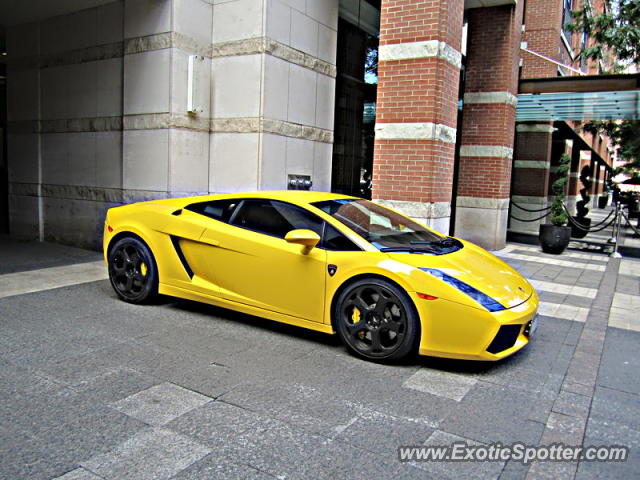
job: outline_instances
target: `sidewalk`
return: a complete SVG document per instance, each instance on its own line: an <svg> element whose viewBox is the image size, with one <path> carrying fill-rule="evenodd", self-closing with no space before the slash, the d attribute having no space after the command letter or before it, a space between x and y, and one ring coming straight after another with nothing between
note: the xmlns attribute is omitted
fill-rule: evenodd
<svg viewBox="0 0 640 480"><path fill-rule="evenodd" d="M48 244L18 244L0 237L0 285L25 283L30 291L0 298L0 439L0 478L21 479L178 478L363 478L638 478L640 474L640 315L640 259L612 259L600 253L569 250L559 256L543 254L535 246L512 243L496 254L530 278L542 298L540 326L529 347L504 361L493 364L422 358L400 365L379 365L350 357L335 338L191 302L169 300L156 306L133 306L117 300L105 276L98 271L100 254ZM397 448L401 445L443 445L455 442L512 444L625 445L631 447L630 459L623 463L537 463L530 466L513 461L399 463ZM52 278L65 278L69 284L50 290Z"/></svg>

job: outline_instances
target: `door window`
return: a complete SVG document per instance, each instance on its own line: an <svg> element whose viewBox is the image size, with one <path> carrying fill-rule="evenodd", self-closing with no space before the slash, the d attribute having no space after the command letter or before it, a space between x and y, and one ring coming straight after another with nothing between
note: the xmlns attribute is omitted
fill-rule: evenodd
<svg viewBox="0 0 640 480"><path fill-rule="evenodd" d="M226 199L224 200L220 200L196 203L185 207L185 209L201 214L213 219L225 222L228 222L239 202L237 199Z"/></svg>
<svg viewBox="0 0 640 480"><path fill-rule="evenodd" d="M299 207L282 202L265 199L251 199L242 201L238 211L230 222L234 225L251 230L280 238L284 238L287 233L296 229L310 229L322 237L323 220Z"/></svg>

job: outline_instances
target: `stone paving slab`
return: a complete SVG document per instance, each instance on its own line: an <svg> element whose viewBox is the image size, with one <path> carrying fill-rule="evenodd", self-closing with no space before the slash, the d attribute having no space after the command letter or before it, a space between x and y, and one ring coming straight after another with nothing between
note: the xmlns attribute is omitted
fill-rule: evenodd
<svg viewBox="0 0 640 480"><path fill-rule="evenodd" d="M197 461L212 451L189 438L161 428L153 428L138 433L108 453L96 456L81 463L82 467L102 478L115 479L142 480L155 480L168 479Z"/></svg>
<svg viewBox="0 0 640 480"><path fill-rule="evenodd" d="M453 373L423 368L419 370L410 377L403 383L403 387L438 396L452 399L458 402L462 400L465 396L478 381L475 379Z"/></svg>

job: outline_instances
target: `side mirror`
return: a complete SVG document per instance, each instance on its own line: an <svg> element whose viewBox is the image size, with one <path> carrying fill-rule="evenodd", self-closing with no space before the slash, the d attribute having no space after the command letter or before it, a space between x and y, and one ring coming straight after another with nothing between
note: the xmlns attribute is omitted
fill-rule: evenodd
<svg viewBox="0 0 640 480"><path fill-rule="evenodd" d="M317 245L320 240L320 236L316 233L311 230L305 229L296 229L291 231L286 234L284 239L289 243L302 245L304 248L302 253L306 254Z"/></svg>

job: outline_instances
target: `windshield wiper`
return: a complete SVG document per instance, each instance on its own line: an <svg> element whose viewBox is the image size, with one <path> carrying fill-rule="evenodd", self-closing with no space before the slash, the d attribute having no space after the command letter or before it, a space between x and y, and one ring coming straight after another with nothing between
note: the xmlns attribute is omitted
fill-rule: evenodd
<svg viewBox="0 0 640 480"><path fill-rule="evenodd" d="M439 245L446 246L452 246L456 244L456 240L450 237L445 237L443 238L438 240L428 241L410 241L411 246L412 245L429 245L434 246L436 245L441 246Z"/></svg>
<svg viewBox="0 0 640 480"><path fill-rule="evenodd" d="M431 248L426 248L426 244L425 247L420 248L408 247L385 247L379 248L379 251L384 252L399 252L422 253L439 253L438 250Z"/></svg>

